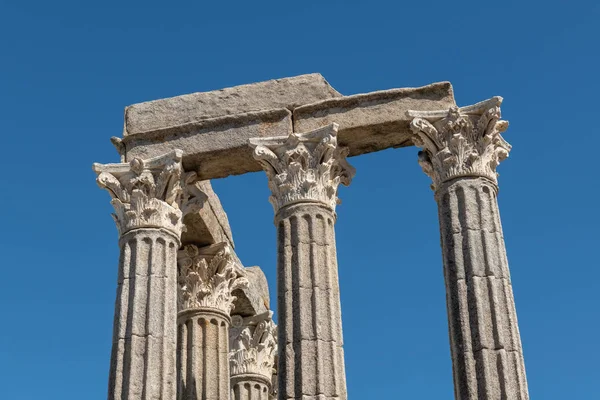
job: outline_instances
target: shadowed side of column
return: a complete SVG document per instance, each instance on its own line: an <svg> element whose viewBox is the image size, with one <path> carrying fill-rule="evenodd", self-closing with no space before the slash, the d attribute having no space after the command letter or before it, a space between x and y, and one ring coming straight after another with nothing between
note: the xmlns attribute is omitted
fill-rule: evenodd
<svg viewBox="0 0 600 400"><path fill-rule="evenodd" d="M471 106L427 112L408 111L412 118L413 142L424 150L419 153L419 162L426 174L432 178L438 208L447 295L447 304L456 400L529 400L522 351L504 241L496 197L498 188L496 167L508 156L511 147L500 134L508 128L508 122L500 119L502 97L495 97Z"/></svg>
<svg viewBox="0 0 600 400"><path fill-rule="evenodd" d="M178 362L179 385L177 398L181 400L220 400L228 398L229 388L228 342L229 320L228 316L201 310L188 312L180 314L178 328Z"/></svg>
<svg viewBox="0 0 600 400"><path fill-rule="evenodd" d="M483 178L458 180L449 185L439 197L439 211L447 291L447 299L451 344L457 399L480 400L496 399L524 400L528 399L524 362L508 265L494 186Z"/></svg>

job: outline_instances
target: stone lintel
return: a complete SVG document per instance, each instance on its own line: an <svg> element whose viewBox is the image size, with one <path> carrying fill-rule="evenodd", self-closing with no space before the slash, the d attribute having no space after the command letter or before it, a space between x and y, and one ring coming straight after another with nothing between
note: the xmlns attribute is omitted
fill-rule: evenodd
<svg viewBox="0 0 600 400"><path fill-rule="evenodd" d="M459 114L478 116L482 115L491 108L498 107L502 104L503 100L502 96L495 96L491 98L477 103L476 104L458 108ZM448 108L445 109L433 110L407 110L406 114L410 119L417 118L424 118L433 123L448 116Z"/></svg>
<svg viewBox="0 0 600 400"><path fill-rule="evenodd" d="M412 133L409 125L412 118L407 115L408 110L430 111L447 109L455 105L452 87L449 82L435 83L424 87L396 89L342 97L328 85L320 86L309 79L308 83L291 78L278 88L284 92L260 91L260 83L246 86L258 85L253 92L233 91L239 96L247 96L246 103L256 102L263 107L272 106L260 111L251 111L238 99L234 101L229 98L210 97L212 92L186 96L209 96L214 102L223 100L225 105L218 111L191 111L189 106L182 106L182 110L177 111L178 98L167 99L143 104L167 102L169 107L157 106L152 108L152 117L141 125L132 116L136 109L140 117L146 115L138 105L130 106L127 112L125 134L119 145L126 160L136 157L149 158L176 148L184 149L183 164L185 170L197 172L200 179L213 179L262 170L252 156L252 150L248 145L248 139L288 135L292 132L307 132L335 123L339 124L339 145L350 148L350 157L392 147L410 146ZM293 85L308 86L307 93ZM301 102L314 97L321 97L315 102ZM206 104L199 102L197 107L207 107L210 102ZM274 99L270 103L265 100L269 95ZM180 114L181 118L176 118L173 113ZM275 108L286 103L285 107Z"/></svg>
<svg viewBox="0 0 600 400"><path fill-rule="evenodd" d="M340 146L349 148L349 157L390 148L412 146L410 123L412 119L405 114L409 110L420 110L424 111L446 109L456 104L454 98L452 85L448 82L440 82L417 88L402 88L355 95L326 100L316 103L302 106L294 110L293 116L294 122L294 132L307 132L334 123L339 124L338 139Z"/></svg>
<svg viewBox="0 0 600 400"><path fill-rule="evenodd" d="M123 137L162 130L168 127L175 127L208 119L249 112L285 108L292 109L301 105L341 96L341 94L331 87L320 73L309 74L243 85L212 91L189 94L131 105L125 109L125 125Z"/></svg>
<svg viewBox="0 0 600 400"><path fill-rule="evenodd" d="M141 134L125 136L122 141L125 151L125 156L127 160L137 157L144 159L153 157L159 154L163 154L169 149L184 149L183 164L185 170L197 172L200 179L212 179L258 171L261 169L258 163L253 159L252 150L248 145L249 139L255 137L266 137L286 135L292 133L292 113L287 108L245 113L209 119L173 127L169 127Z"/></svg>

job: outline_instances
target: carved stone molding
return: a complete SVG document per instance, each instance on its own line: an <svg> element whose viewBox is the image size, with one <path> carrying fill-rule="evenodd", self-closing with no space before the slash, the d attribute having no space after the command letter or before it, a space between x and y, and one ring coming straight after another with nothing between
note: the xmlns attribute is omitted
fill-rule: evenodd
<svg viewBox="0 0 600 400"><path fill-rule="evenodd" d="M462 176L485 177L497 185L497 175L496 168L502 160L507 159L511 146L500 135L508 128L508 122L500 120L501 115L500 108L502 97L493 98L464 108L452 107L448 110L434 111L408 111L407 115L414 118L411 123L414 144L423 149L419 154L419 163L426 174L432 178L433 182L432 188L436 190L444 182Z"/></svg>
<svg viewBox="0 0 600 400"><path fill-rule="evenodd" d="M142 228L161 228L169 230L179 237L183 229L182 220L182 215L198 209L206 198L197 185L198 181L196 172L184 173L181 164L183 152L179 149L164 155L146 160L135 158L130 163L106 164L94 163L93 168L97 175L97 182L100 187L108 190L112 198L111 203L115 209L114 218L121 235L133 229Z"/></svg>
<svg viewBox="0 0 600 400"><path fill-rule="evenodd" d="M337 195L338 187L340 183L348 186L355 173L354 169L346 160L348 149L338 147L337 138L338 125L334 123L325 127L305 133L293 133L288 136L250 139L250 144L254 149L253 155L267 173L269 187L272 193L269 200L273 206L276 214L282 207L292 204L302 202L313 202L320 203L333 210L339 202Z"/></svg>
<svg viewBox="0 0 600 400"><path fill-rule="evenodd" d="M277 352L277 331L276 326L272 320L273 312L269 311L268 312L255 316L244 318L238 315L232 317L232 325L230 329L230 368L232 376L244 374L253 374L262 376L270 383L274 372L275 357Z"/></svg>
<svg viewBox="0 0 600 400"><path fill-rule="evenodd" d="M179 291L178 302L180 311L189 309L208 308L217 309L229 315L234 306L235 296L231 293L237 289L242 289L248 287L248 280L244 277L245 273L243 269L239 264L229 245L224 242L200 248L194 245L187 245L178 253L179 275Z"/></svg>

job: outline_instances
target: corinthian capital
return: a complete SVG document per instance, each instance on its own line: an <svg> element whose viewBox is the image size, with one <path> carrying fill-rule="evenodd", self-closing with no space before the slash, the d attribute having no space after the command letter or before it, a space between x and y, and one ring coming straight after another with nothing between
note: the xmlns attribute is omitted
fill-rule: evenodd
<svg viewBox="0 0 600 400"><path fill-rule="evenodd" d="M306 133L293 133L288 136L250 139L250 144L254 149L254 157L261 165L266 172L272 194L269 200L273 206L276 214L282 207L295 203L304 202L313 202L322 204L333 210L339 202L337 195L338 187L340 183L348 186L355 173L355 169L346 162L347 149L338 147L337 138L338 125L334 124Z"/></svg>
<svg viewBox="0 0 600 400"><path fill-rule="evenodd" d="M500 120L501 115L500 108L502 97L493 98L464 108L453 107L448 110L436 111L408 111L408 116L413 118L411 125L414 144L423 149L419 153L419 163L426 174L432 178L434 190L446 181L462 176L485 177L497 184L497 175L496 168L502 160L508 157L511 146L502 138L501 133L507 129L509 122Z"/></svg>
<svg viewBox="0 0 600 400"><path fill-rule="evenodd" d="M230 329L230 368L232 376L244 374L254 374L262 376L270 383L273 375L275 358L277 351L277 333L276 326L272 320L273 312L269 311L259 315L245 318L237 315L232 318L232 326Z"/></svg>
<svg viewBox="0 0 600 400"><path fill-rule="evenodd" d="M114 216L120 235L137 228L161 228L169 230L180 237L182 229L182 214L196 210L201 206L206 197L197 186L197 177L195 172L184 173L181 166L182 150L176 150L164 155L146 160L135 158L128 163L106 164L94 163L93 168L97 175L97 182L100 187L108 190L112 198L111 203L115 210Z"/></svg>
<svg viewBox="0 0 600 400"><path fill-rule="evenodd" d="M229 314L233 308L236 297L231 294L234 290L248 287L248 280L244 277L245 272L228 244L224 243L219 243L211 246L200 247L193 245L187 245L178 253L179 275L179 310L203 308L213 308Z"/></svg>

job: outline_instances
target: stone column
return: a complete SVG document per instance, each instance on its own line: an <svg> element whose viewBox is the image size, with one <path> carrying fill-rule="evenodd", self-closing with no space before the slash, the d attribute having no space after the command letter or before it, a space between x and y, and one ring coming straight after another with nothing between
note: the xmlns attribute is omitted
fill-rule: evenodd
<svg viewBox="0 0 600 400"><path fill-rule="evenodd" d="M271 391L275 357L277 350L277 341L276 326L272 320L272 311L263 314L244 318L238 315L232 316L232 327L230 331L230 363L232 400L269 400Z"/></svg>
<svg viewBox="0 0 600 400"><path fill-rule="evenodd" d="M200 248L194 245L186 245L179 253L179 295L177 367L178 373L178 400L228 400L230 391L229 354L229 339L230 315L235 297L231 294L234 290L246 287L248 282L231 249L225 242Z"/></svg>
<svg viewBox="0 0 600 400"><path fill-rule="evenodd" d="M337 194L339 182L348 186L355 170L346 162L347 150L339 148L337 142L337 124L333 124L311 132L280 137L251 139L250 143L254 148L254 156L266 171L271 192L270 200L274 208L278 242L278 341L279 345L278 394L280 399L321 399L347 399L344 362L337 260L335 242L334 224L336 219L335 207L338 202Z"/></svg>
<svg viewBox="0 0 600 400"><path fill-rule="evenodd" d="M508 122L500 120L500 96L473 106L433 112L408 112L414 118L411 124L414 134L413 141L420 148L419 161L425 173L432 178L435 197L438 204L446 288L455 393L456 400L529 400L521 343L497 200L497 179L496 166L509 155L510 146L500 135L508 126Z"/></svg>
<svg viewBox="0 0 600 400"><path fill-rule="evenodd" d="M115 211L114 217L119 233L120 257L108 396L108 400L174 399L176 391L175 378L177 291L176 279L177 267L177 251L179 247L182 228L182 212L179 206L183 194L182 187L181 151L175 151L166 155L148 160L134 159L130 163L112 164L94 164L98 184L109 191Z"/></svg>

